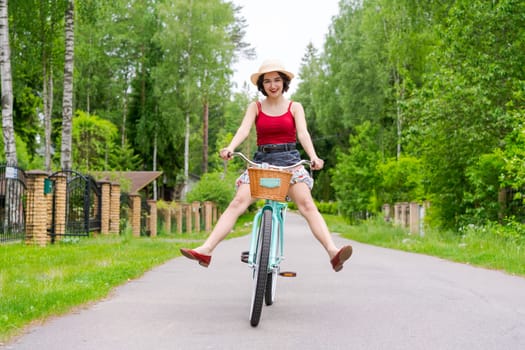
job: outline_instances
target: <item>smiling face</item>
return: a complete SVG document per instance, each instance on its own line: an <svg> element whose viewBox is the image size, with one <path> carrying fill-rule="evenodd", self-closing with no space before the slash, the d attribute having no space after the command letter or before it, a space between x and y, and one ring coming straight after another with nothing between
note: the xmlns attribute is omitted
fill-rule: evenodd
<svg viewBox="0 0 525 350"><path fill-rule="evenodd" d="M264 74L263 80L263 84L264 90L268 96L276 97L282 94L283 92L283 80L281 76L278 72L271 72Z"/></svg>
<svg viewBox="0 0 525 350"><path fill-rule="evenodd" d="M278 95L287 92L290 84L290 78L282 72L274 71L260 75L256 84L259 91L265 96L274 96L275 92Z"/></svg>

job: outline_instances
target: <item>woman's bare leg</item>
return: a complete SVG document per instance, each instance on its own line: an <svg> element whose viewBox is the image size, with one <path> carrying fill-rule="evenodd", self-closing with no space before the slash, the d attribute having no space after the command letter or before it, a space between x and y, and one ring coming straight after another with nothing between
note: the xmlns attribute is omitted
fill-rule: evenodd
<svg viewBox="0 0 525 350"><path fill-rule="evenodd" d="M291 186L288 193L290 197L296 204L301 214L306 220L312 232L316 238L323 246L331 259L337 254L339 250L335 245L329 230L324 219L316 207L308 187L305 183L298 183Z"/></svg>
<svg viewBox="0 0 525 350"><path fill-rule="evenodd" d="M206 255L211 255L216 246L229 234L233 228L239 216L242 215L253 201L251 197L249 184L241 184L239 187L234 198L221 216L207 239L200 247L193 249L198 253Z"/></svg>

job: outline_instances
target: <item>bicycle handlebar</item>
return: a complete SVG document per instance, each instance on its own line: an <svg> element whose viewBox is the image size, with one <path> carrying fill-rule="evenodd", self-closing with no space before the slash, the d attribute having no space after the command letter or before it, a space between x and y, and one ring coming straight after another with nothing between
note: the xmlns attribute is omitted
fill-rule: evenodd
<svg viewBox="0 0 525 350"><path fill-rule="evenodd" d="M307 160L301 160L295 164L288 166L277 166L269 164L268 163L268 168L279 170L287 170L292 169L298 166L306 164L306 165L311 166L311 162ZM239 152L233 152L228 155L233 156L238 156L254 167L261 167L262 165L258 163L256 163L246 157L243 153Z"/></svg>

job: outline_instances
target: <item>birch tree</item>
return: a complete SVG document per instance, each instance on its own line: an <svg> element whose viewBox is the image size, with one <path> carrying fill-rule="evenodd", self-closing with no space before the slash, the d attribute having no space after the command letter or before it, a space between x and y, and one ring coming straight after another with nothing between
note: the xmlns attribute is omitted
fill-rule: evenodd
<svg viewBox="0 0 525 350"><path fill-rule="evenodd" d="M65 15L65 50L64 75L63 110L62 133L61 156L61 165L62 169L71 169L72 163L72 152L71 148L72 142L72 127L73 105L73 81L74 47L74 0L69 0Z"/></svg>
<svg viewBox="0 0 525 350"><path fill-rule="evenodd" d="M52 123L51 121L52 117L54 93L53 66L53 40L52 36L54 32L55 24L51 15L49 5L51 4L42 1L40 11L41 33L42 57L42 92L44 123L44 158L45 170L49 172L51 168ZM50 16L52 20L48 20ZM48 26L50 30L46 30Z"/></svg>
<svg viewBox="0 0 525 350"><path fill-rule="evenodd" d="M211 1L198 0L186 1L179 0L170 2L159 7L159 13L162 23L162 31L158 36L158 41L164 52L169 52L156 69L156 88L160 93L159 99L163 114L172 109L169 105L177 104L179 108L178 115L167 115L165 119L180 118L179 121L184 123L184 187L186 187L191 168L197 172L206 172L208 165L208 130L211 114L216 111L216 105L227 99L229 78L233 73L229 67L237 54L243 54L249 57L252 53L248 45L242 41L244 33L245 22L238 15L239 9L230 4L215 0ZM202 163L189 156L196 150L202 150ZM201 143L191 144L197 137L191 136L198 132L202 132ZM197 164L201 165L199 170L195 169ZM202 119L198 119L197 115L202 115Z"/></svg>
<svg viewBox="0 0 525 350"><path fill-rule="evenodd" d="M6 158L8 165L17 166L17 160L15 138L13 120L13 98L12 81L9 38L8 13L8 0L0 0L0 63L1 85L2 123L4 142L4 149Z"/></svg>

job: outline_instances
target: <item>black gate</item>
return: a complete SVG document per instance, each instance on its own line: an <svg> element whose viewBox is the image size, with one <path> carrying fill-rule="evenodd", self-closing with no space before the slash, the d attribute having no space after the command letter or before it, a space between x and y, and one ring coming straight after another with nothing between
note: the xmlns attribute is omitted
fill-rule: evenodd
<svg viewBox="0 0 525 350"><path fill-rule="evenodd" d="M66 194L65 227L59 227L56 221L57 196L56 191L56 186L54 186L53 196L51 225L48 230L53 242L57 235L66 236L89 236L89 232L100 231L101 227L101 189L93 177L71 170L63 170L53 174L48 178L55 183L58 176L66 178Z"/></svg>
<svg viewBox="0 0 525 350"><path fill-rule="evenodd" d="M149 222L150 218L150 207L148 203L147 204L147 199L143 196L141 196L141 209L140 213L141 213L140 234L142 236L150 236L151 234L150 225L152 224Z"/></svg>
<svg viewBox="0 0 525 350"><path fill-rule="evenodd" d="M23 239L25 235L25 224L26 186L26 179L25 172L16 166L0 165L0 242L14 241Z"/></svg>

